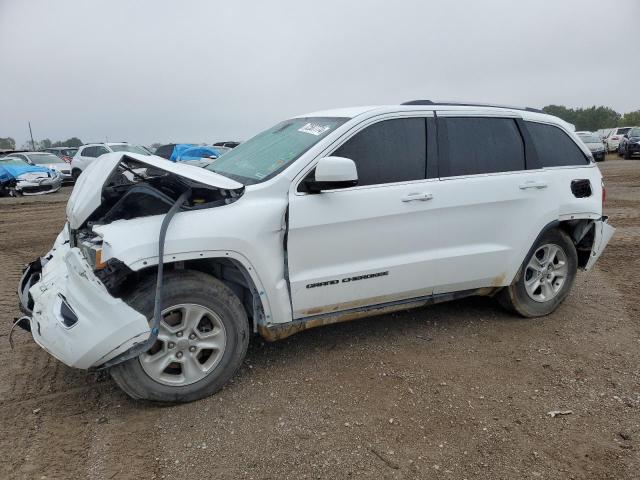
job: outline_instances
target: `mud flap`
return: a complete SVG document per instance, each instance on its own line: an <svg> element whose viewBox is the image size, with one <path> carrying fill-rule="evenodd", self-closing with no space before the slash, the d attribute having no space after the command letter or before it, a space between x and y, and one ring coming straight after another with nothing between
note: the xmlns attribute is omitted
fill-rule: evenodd
<svg viewBox="0 0 640 480"><path fill-rule="evenodd" d="M594 241L590 257L585 267L585 270L590 270L596 262L604 250L606 246L615 232L615 228L607 224L608 218L603 216L600 221L595 222Z"/></svg>

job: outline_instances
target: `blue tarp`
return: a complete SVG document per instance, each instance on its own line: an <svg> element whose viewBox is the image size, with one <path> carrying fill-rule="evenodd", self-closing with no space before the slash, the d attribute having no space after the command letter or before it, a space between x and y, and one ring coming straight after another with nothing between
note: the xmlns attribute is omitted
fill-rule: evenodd
<svg viewBox="0 0 640 480"><path fill-rule="evenodd" d="M53 177L53 172L49 169L45 167L30 165L20 160L11 160L7 161L0 161L0 167L6 172L14 178L16 178L21 175L25 173L35 173L33 172L41 173L41 172L50 174L48 175Z"/></svg>
<svg viewBox="0 0 640 480"><path fill-rule="evenodd" d="M10 181L14 178L5 168L0 165L0 185L2 185Z"/></svg>
<svg viewBox="0 0 640 480"><path fill-rule="evenodd" d="M169 160L175 162L180 158L180 154L186 150L194 146L193 144L176 144L174 147L173 151Z"/></svg>
<svg viewBox="0 0 640 480"><path fill-rule="evenodd" d="M170 158L171 161L181 161L198 160L202 158L207 158L212 157L216 158L220 156L220 152L213 147L207 146L195 146L191 144L177 144L174 148L173 152Z"/></svg>

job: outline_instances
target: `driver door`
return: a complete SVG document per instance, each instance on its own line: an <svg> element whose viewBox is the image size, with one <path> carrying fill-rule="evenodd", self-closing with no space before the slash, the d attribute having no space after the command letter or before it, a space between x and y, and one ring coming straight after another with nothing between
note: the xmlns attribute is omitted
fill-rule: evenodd
<svg viewBox="0 0 640 480"><path fill-rule="evenodd" d="M428 253L424 239L429 233L429 204L431 187L440 181L436 178L426 178L427 167L427 121L424 115L420 117L406 117L377 121L360 130L330 155L353 159L358 171L358 186L326 191L316 194L304 192L304 188L293 186L289 196L288 266L294 319L432 294L436 277L427 267ZM431 146L435 149L435 137Z"/></svg>

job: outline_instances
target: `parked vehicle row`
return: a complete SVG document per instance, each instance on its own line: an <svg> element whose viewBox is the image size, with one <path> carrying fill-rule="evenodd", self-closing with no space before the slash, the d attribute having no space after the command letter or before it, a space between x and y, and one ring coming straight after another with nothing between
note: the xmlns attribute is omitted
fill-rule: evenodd
<svg viewBox="0 0 640 480"><path fill-rule="evenodd" d="M75 181L87 167L99 157L105 154L113 152L126 152L144 155L149 155L148 151L142 147L124 142L110 142L106 143L92 143L83 145L79 147L71 162L71 172Z"/></svg>
<svg viewBox="0 0 640 480"><path fill-rule="evenodd" d="M72 147L52 147L43 149L44 152L48 152L56 155L67 163L71 163L71 161L76 152L77 152L78 148Z"/></svg>
<svg viewBox="0 0 640 480"><path fill-rule="evenodd" d="M618 150L619 144L621 140L624 136L632 127L619 127L611 130L611 131L605 140L606 148L608 153L615 152Z"/></svg>
<svg viewBox="0 0 640 480"><path fill-rule="evenodd" d="M18 324L31 330L35 342L64 363L76 368L109 369L117 384L132 397L163 401L190 401L212 394L226 384L243 362L252 331L271 341L317 326L474 295L494 296L505 307L527 318L553 313L569 294L578 268L589 269L596 262L614 231L603 216L604 184L591 152L561 119L528 109L464 106L415 100L404 105L348 108L319 112L285 120L221 156L205 169L186 167L156 156L125 152L108 153L86 167L68 201L67 222L49 253L29 264L19 283L20 306L26 315Z"/></svg>
<svg viewBox="0 0 640 480"><path fill-rule="evenodd" d="M622 137L619 143L618 150L618 155L623 157L626 159L631 159L635 156L640 155L640 127L631 127Z"/></svg>
<svg viewBox="0 0 640 480"><path fill-rule="evenodd" d="M595 134L591 132L576 132L579 139L588 147L592 154L596 162L600 162L605 160L605 147L601 139Z"/></svg>

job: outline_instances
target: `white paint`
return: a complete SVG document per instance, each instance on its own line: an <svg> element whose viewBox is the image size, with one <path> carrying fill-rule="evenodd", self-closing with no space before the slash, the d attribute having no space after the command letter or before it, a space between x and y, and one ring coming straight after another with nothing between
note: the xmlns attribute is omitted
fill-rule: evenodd
<svg viewBox="0 0 640 480"><path fill-rule="evenodd" d="M452 291L510 284L540 231L549 223L563 219L589 218L596 223L597 236L592 261L600 254L614 230L601 222L601 173L594 163L580 167L565 167L354 187L314 194L298 192L298 185L315 166L321 179L354 177L353 165L331 155L343 142L368 125L388 118L458 115L506 116L553 124L565 130L587 156L590 150L573 134L569 125L556 118L538 113L488 107L397 106L367 107L321 112L330 117L354 115L351 119L325 137L280 174L263 183L246 186L243 196L231 204L215 208L178 212L167 231L164 262L206 258L231 258L243 265L260 292L267 324L283 324L337 306L347 308ZM142 316L108 294L75 248L63 254L57 252L45 267L43 281L31 288L39 315L33 319L47 325L38 342L67 364L84 368L110 358L144 332ZM158 263L158 236L163 215L117 221L93 229L103 240L103 259L117 258L135 272ZM79 179L66 210L71 228L78 228L100 204L102 186L124 154L112 152L92 164ZM141 162L213 186L228 189L240 189L242 184L207 170L171 162L152 156L125 154ZM65 291L70 304L80 312L78 325L66 331L56 325L54 300L56 291ZM570 192L570 181L576 178L589 178L593 191L592 197L577 199ZM288 229L286 257L284 247L288 208ZM327 281L326 287L307 287ZM40 291L44 284L51 292Z"/></svg>

